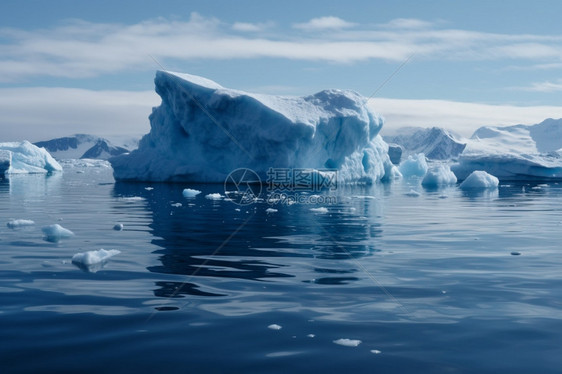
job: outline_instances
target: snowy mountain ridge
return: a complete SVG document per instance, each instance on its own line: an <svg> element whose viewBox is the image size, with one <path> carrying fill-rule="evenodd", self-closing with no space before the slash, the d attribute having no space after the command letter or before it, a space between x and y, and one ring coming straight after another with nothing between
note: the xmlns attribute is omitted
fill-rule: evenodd
<svg viewBox="0 0 562 374"><path fill-rule="evenodd" d="M100 159L106 160L114 156L129 152L128 148L114 145L108 140L104 138L92 135L82 134L77 134L73 136L58 138L46 141L42 141L34 143L36 146L45 148L55 159L79 159L83 158Z"/></svg>

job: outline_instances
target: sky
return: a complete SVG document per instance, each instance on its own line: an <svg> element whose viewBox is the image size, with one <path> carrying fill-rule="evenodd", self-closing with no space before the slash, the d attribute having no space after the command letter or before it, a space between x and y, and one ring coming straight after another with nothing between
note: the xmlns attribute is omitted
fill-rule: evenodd
<svg viewBox="0 0 562 374"><path fill-rule="evenodd" d="M3 0L0 4L0 141L26 140L37 141L84 132L113 138L124 135L140 136L150 130L148 115L161 101L154 91L154 71L164 69L204 76L226 87L260 93L288 95L308 95L327 88L350 89L370 98L369 105L386 119L384 134L405 126L444 127L466 136L483 125L535 124L547 118L562 118L562 3L555 1L346 1L189 1L124 1Z"/></svg>

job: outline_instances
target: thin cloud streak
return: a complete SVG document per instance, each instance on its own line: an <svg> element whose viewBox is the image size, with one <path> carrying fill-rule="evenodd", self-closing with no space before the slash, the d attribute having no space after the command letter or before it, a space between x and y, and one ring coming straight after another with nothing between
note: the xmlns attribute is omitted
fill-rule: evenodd
<svg viewBox="0 0 562 374"><path fill-rule="evenodd" d="M153 64L146 57L149 53L162 60L171 59L186 61L205 59L217 60L234 59L269 58L350 64L368 60L402 61L414 52L418 58L429 61L456 60L495 60L536 61L541 64L559 63L562 58L562 35L512 35L453 29L439 29L436 24L414 19L399 19L389 22L393 26L352 24L336 17L316 18L300 25L301 29L293 32L277 28L267 29L267 35L260 33L269 27L267 23L239 23L227 24L215 18L207 18L194 13L186 22L159 18L131 25L94 23L78 20L72 20L53 28L28 31L17 29L0 29L0 81L13 82L35 76L48 76L74 78L91 77L131 70L150 70Z"/></svg>

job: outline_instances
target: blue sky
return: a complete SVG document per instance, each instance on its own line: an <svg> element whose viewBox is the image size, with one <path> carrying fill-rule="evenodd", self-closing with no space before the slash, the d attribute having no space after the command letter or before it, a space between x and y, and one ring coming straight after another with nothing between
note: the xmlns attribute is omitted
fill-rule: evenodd
<svg viewBox="0 0 562 374"><path fill-rule="evenodd" d="M555 1L393 1L161 1L5 1L0 3L0 117L1 140L39 140L81 132L103 135L142 134L149 130L148 115L159 99L153 92L154 71L159 68L151 56L167 69L205 76L227 87L272 94L305 95L327 88L352 89L366 96L374 95L369 104L387 119L386 131L402 126L443 126L467 135L479 126L538 122L547 117L562 118L562 26L559 21L562 5ZM393 72L411 56L407 63L392 77ZM391 76L391 81L380 87Z"/></svg>

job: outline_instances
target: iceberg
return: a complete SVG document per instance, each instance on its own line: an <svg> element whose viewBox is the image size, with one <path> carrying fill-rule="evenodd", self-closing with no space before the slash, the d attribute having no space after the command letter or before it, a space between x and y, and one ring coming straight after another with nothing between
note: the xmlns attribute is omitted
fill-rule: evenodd
<svg viewBox="0 0 562 374"><path fill-rule="evenodd" d="M62 167L44 148L40 148L27 141L21 142L10 142L0 143L0 171L4 171L5 174L46 173L58 171L62 171Z"/></svg>
<svg viewBox="0 0 562 374"><path fill-rule="evenodd" d="M58 224L54 224L52 225L46 226L42 228L42 232L43 232L45 236L45 240L52 242L57 242L64 238L68 238L74 236L73 232L63 227Z"/></svg>
<svg viewBox="0 0 562 374"><path fill-rule="evenodd" d="M193 198L200 194L201 192L201 191L193 189L187 188L182 191L182 195L186 198Z"/></svg>
<svg viewBox="0 0 562 374"><path fill-rule="evenodd" d="M388 147L379 134L384 120L366 106L366 99L355 92L340 90L325 90L306 97L290 97L256 94L225 88L210 80L192 75L161 71L157 71L155 79L156 92L162 97L161 105L153 109L150 117L151 131L140 140L138 150L111 158L115 180L143 181L224 182L229 174L239 168L247 168L256 172L262 180L266 179L269 168L304 168L313 170L338 169L338 182L355 183L370 183L390 176L394 170L388 155Z"/></svg>
<svg viewBox="0 0 562 374"><path fill-rule="evenodd" d="M394 135L386 135L382 138L389 143L393 143L401 147L405 155L424 153L429 160L448 160L458 157L463 151L466 146L467 140L445 129L437 127L428 128L410 127L403 127L394 131Z"/></svg>
<svg viewBox="0 0 562 374"><path fill-rule="evenodd" d="M424 177L428 170L428 166L425 155L422 153L417 154L408 156L408 159L404 160L399 166L399 170L403 177L407 178L414 177Z"/></svg>
<svg viewBox="0 0 562 374"><path fill-rule="evenodd" d="M494 176L484 171L476 170L469 175L460 185L460 189L465 190L484 189L488 189L497 188L499 184L499 180Z"/></svg>
<svg viewBox="0 0 562 374"><path fill-rule="evenodd" d="M562 119L555 120L547 119L539 124L530 126L524 125L501 127L482 127L475 132L468 143L466 148L459 158L458 163L452 166L452 170L460 180L465 179L472 172L476 170L483 170L494 175L501 180L562 180Z"/></svg>
<svg viewBox="0 0 562 374"><path fill-rule="evenodd" d="M449 165L440 164L429 168L422 181L422 186L427 187L437 187L449 185L457 183L457 179L455 175L451 170Z"/></svg>

